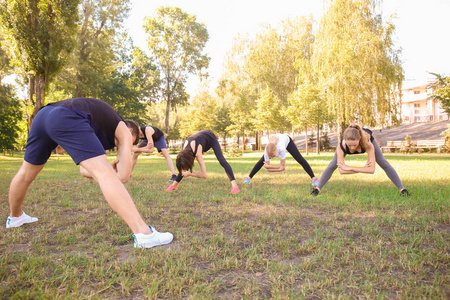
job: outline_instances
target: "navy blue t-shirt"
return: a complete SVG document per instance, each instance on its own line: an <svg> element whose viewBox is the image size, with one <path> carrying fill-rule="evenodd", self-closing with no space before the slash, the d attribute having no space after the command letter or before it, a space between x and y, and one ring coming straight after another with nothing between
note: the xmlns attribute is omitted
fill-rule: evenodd
<svg viewBox="0 0 450 300"><path fill-rule="evenodd" d="M89 124L93 128L95 133L105 150L109 150L115 148L115 131L120 121L123 121L122 117L106 102L95 98L72 98L69 99L47 104L53 106L62 106L70 109L89 120Z"/></svg>

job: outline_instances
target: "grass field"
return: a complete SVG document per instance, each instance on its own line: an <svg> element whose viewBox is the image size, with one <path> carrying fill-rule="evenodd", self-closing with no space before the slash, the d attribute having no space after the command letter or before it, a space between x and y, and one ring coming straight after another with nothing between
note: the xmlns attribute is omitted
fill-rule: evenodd
<svg viewBox="0 0 450 300"><path fill-rule="evenodd" d="M2 222L0 233L0 299L221 299L450 299L450 156L386 155L412 196L404 198L379 167L373 175L340 175L336 172L317 198L310 195L310 179L299 165L288 155L286 172L268 173L261 169L250 185L243 185L242 181L262 153L246 153L242 158L228 158L241 190L238 195L229 194L231 187L225 173L212 154L205 157L209 177L204 180L189 178L181 182L178 191L165 193L170 175L164 158L155 156L140 157L131 180L126 185L145 220L160 231L171 231L175 240L169 245L148 249L134 249L130 229L108 206L96 184L80 176L77 168L68 156L53 157L31 186L24 207L28 214L39 218L39 222L7 230ZM8 195L9 183L21 165L22 157L0 156L0 193L1 221L5 222L9 212ZM332 158L332 154L305 156L318 178ZM354 164L364 164L366 156L350 157Z"/></svg>

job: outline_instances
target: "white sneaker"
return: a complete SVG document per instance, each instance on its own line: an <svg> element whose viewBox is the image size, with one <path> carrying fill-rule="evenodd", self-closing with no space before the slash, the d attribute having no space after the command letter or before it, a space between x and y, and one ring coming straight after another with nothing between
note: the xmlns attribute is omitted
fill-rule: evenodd
<svg viewBox="0 0 450 300"><path fill-rule="evenodd" d="M156 246L158 246L170 243L173 239L173 235L171 233L167 232L162 233L157 231L151 226L149 226L152 231L152 234L145 234L141 233L133 234L134 240L134 247L137 248L150 248Z"/></svg>
<svg viewBox="0 0 450 300"><path fill-rule="evenodd" d="M29 216L24 212L21 213L23 214L19 217L12 217L8 216L6 223L6 228L19 227L26 223L30 223L38 221L38 218L33 217Z"/></svg>

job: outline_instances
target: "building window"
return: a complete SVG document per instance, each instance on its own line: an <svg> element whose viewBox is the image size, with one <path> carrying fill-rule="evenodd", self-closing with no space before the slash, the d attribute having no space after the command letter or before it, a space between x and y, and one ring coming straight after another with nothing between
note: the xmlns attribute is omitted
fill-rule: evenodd
<svg viewBox="0 0 450 300"><path fill-rule="evenodd" d="M420 94L420 91L418 90L416 90L415 89L414 94Z"/></svg>
<svg viewBox="0 0 450 300"><path fill-rule="evenodd" d="M414 103L414 107L420 107L420 104L416 103L415 105Z"/></svg>

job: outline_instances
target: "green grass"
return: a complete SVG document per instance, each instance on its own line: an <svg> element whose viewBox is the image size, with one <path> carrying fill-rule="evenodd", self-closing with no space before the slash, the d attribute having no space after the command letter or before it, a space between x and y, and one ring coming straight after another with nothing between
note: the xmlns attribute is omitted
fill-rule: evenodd
<svg viewBox="0 0 450 300"><path fill-rule="evenodd" d="M450 259L450 157L441 155L432 156L386 155L412 196L404 199L379 167L373 175L340 175L336 172L317 198L310 196L310 180L301 167L288 156L286 172L269 174L262 169L254 178L251 185L243 185L242 181L262 153L246 153L242 158L228 158L241 190L238 195L230 194L231 186L223 170L213 155L205 156L209 178L203 180L190 178L182 181L178 190L170 193L165 192L170 174L164 159L154 155L140 157L131 181L126 185L145 220L159 230L172 232L175 238L171 244L151 249L133 249L130 229L108 206L96 184L80 176L77 168L68 156L53 157L31 186L24 207L26 213L39 218L39 222L7 230L0 225L0 299L181 299L355 299L448 299L450 295L449 263ZM8 191L10 181L20 167L22 157L0 156L0 206L4 223L9 212ZM318 178L332 158L332 153L305 156ZM349 157L356 164L364 164L365 156Z"/></svg>

